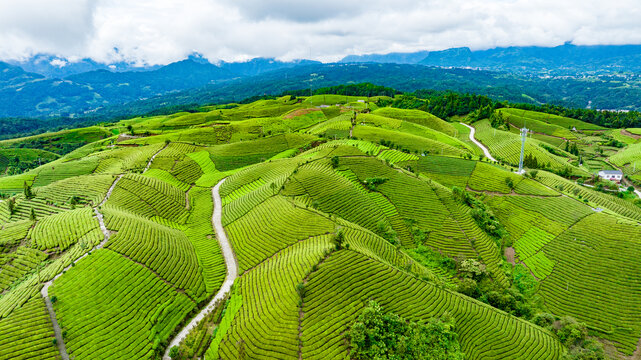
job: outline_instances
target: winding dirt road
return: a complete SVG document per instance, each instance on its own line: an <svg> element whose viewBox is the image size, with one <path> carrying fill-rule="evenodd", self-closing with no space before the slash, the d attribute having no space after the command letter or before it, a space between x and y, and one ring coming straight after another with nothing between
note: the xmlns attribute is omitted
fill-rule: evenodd
<svg viewBox="0 0 641 360"><path fill-rule="evenodd" d="M490 153L488 148L484 146L481 142L475 139L475 128L467 124L461 122L460 124L470 129L469 139L479 147L484 153L485 157L494 162L498 162Z"/></svg>
<svg viewBox="0 0 641 360"><path fill-rule="evenodd" d="M212 196L214 204L214 209L212 217L212 223L220 246L224 257L227 270L227 275L225 280L221 287L212 300L172 339L167 348L162 360L171 360L169 353L171 348L180 344L186 337L191 330L207 315L214 309L216 302L222 299L230 291L233 284L238 275L237 262L233 250L222 225L221 214L222 216L222 203L219 191L220 186L224 183L226 179L222 179L212 190Z"/></svg>
<svg viewBox="0 0 641 360"><path fill-rule="evenodd" d="M54 278L46 282L40 292L45 302L53 327L56 340L56 344L63 360L69 360L69 356L66 349L61 329L57 321L56 315L48 292L49 288L53 283L57 279L65 272L69 270L72 266L71 264L63 269L63 271L54 276ZM103 215L98 211L98 207L102 206L109 198L115 187L122 177L122 175L119 175L112 184L105 196L105 197L99 205L93 208L96 218L98 219L100 228L104 235L104 239L100 243L89 251L93 251L102 248L109 239L111 235L104 224ZM77 262L87 256L89 252L88 252L72 262L72 264Z"/></svg>
<svg viewBox="0 0 641 360"><path fill-rule="evenodd" d="M152 163L158 154L164 150L168 147L169 143L166 144L166 145L153 155L152 156L148 162L143 172L144 173L149 170L150 167Z"/></svg>

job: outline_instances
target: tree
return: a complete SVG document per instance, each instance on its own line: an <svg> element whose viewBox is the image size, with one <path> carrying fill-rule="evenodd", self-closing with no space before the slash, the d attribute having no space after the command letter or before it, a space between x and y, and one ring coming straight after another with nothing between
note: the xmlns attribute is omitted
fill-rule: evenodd
<svg viewBox="0 0 641 360"><path fill-rule="evenodd" d="M73 208L80 203L81 200L80 197L74 195L74 196L71 197L70 202L71 207Z"/></svg>
<svg viewBox="0 0 641 360"><path fill-rule="evenodd" d="M130 123L128 126L127 124L127 129L131 136L132 135L133 137L134 133L134 130L132 125Z"/></svg>
<svg viewBox="0 0 641 360"><path fill-rule="evenodd" d="M170 349L169 354L170 358L173 359L177 359L179 355L179 348L178 346L174 346Z"/></svg>
<svg viewBox="0 0 641 360"><path fill-rule="evenodd" d="M25 181L23 184L23 192L26 199L31 199L35 196L34 195L32 191L31 185L30 185Z"/></svg>
<svg viewBox="0 0 641 360"><path fill-rule="evenodd" d="M574 319L570 317L562 317L560 324L561 328L557 332L557 334L562 343L568 346L578 344L582 342L586 338L588 333L586 325L584 323L580 323Z"/></svg>
<svg viewBox="0 0 641 360"><path fill-rule="evenodd" d="M568 316L561 318L558 326L553 326L552 329L556 334L561 342L570 350L563 358L567 360L600 360L605 359L605 355L603 345L599 342L592 339L588 338L588 331L586 325Z"/></svg>
<svg viewBox="0 0 641 360"><path fill-rule="evenodd" d="M512 179L513 178L507 177L505 178L505 182L509 189L512 190L514 189L514 183Z"/></svg>
<svg viewBox="0 0 641 360"><path fill-rule="evenodd" d="M333 168L337 168L339 165L339 157L337 156L333 156L331 159L331 164Z"/></svg>
<svg viewBox="0 0 641 360"><path fill-rule="evenodd" d="M460 272L462 273L465 278L469 278L477 281L481 280L487 276L486 266L477 260L473 259L465 259L461 264L459 268Z"/></svg>
<svg viewBox="0 0 641 360"><path fill-rule="evenodd" d="M32 221L36 221L37 219L37 217L34 209L32 207L31 209L30 216L30 220Z"/></svg>
<svg viewBox="0 0 641 360"><path fill-rule="evenodd" d="M339 229L334 238L335 249L337 250L337 251L342 249L343 248L344 240L344 234L342 230L343 229Z"/></svg>
<svg viewBox="0 0 641 360"><path fill-rule="evenodd" d="M399 243L397 238L397 234L396 232L388 223L383 220L382 220L378 222L377 221L376 229L376 233L389 242L393 245L395 245Z"/></svg>
<svg viewBox="0 0 641 360"><path fill-rule="evenodd" d="M306 288L304 283L298 283L296 286L296 291L302 301L303 297L304 298L306 292Z"/></svg>
<svg viewBox="0 0 641 360"><path fill-rule="evenodd" d="M275 182L271 182L273 183L270 183L270 187L274 195L275 195L276 191L275 192L277 185L276 187L276 183Z"/></svg>
<svg viewBox="0 0 641 360"><path fill-rule="evenodd" d="M15 211L15 199L13 198L11 198L7 200L7 207L10 215L13 215Z"/></svg>
<svg viewBox="0 0 641 360"><path fill-rule="evenodd" d="M425 360L448 359L459 360L464 358L458 342L458 335L455 331L455 324L452 318L446 315L441 318L431 318L425 324L409 322L394 313L385 313L382 307L375 301L370 301L368 306L364 308L356 321L351 327L347 335L351 345L350 358L355 359L387 359L408 360L412 359Z"/></svg>

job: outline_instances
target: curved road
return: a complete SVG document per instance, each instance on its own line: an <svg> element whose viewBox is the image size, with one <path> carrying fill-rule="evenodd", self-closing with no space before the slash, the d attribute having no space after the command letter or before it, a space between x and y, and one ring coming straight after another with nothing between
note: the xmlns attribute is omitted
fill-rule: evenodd
<svg viewBox="0 0 641 360"><path fill-rule="evenodd" d="M73 263L76 263L88 255L88 252L87 252L72 262L72 264L66 267L52 279L46 282L40 292L45 302L51 320L58 349L63 360L69 360L69 356L66 349L61 329L58 323L48 291L53 282L72 267ZM115 187L122 177L122 175L119 175L112 184L101 203L95 207L93 209L99 222L99 226L104 235L104 240L89 251L94 251L103 247L110 237L110 234L105 225L102 214L98 211L98 207L102 206L109 198Z"/></svg>
<svg viewBox="0 0 641 360"><path fill-rule="evenodd" d="M175 336L169 344L162 359L165 360L170 360L169 353L171 348L180 344L186 337L191 330L207 315L215 308L216 302L222 299L231 289L231 287L238 275L237 264L233 250L222 225L221 214L222 216L222 203L219 192L220 186L224 183L226 179L222 179L212 190L212 196L214 204L214 209L212 217L212 223L220 246L224 257L227 270L227 275L225 280L218 292L205 308L204 308Z"/></svg>
<svg viewBox="0 0 641 360"><path fill-rule="evenodd" d="M152 163L158 154L164 150L168 147L169 143L166 144L166 145L154 154L152 156L148 162L143 172L144 173L149 170L150 167Z"/></svg>
<svg viewBox="0 0 641 360"><path fill-rule="evenodd" d="M467 124L461 122L460 124L470 129L470 133L469 136L470 140L476 144L479 148L481 148L484 153L485 157L492 161L497 162L498 162L491 154L487 148L480 141L476 140L474 136L475 134L475 128Z"/></svg>

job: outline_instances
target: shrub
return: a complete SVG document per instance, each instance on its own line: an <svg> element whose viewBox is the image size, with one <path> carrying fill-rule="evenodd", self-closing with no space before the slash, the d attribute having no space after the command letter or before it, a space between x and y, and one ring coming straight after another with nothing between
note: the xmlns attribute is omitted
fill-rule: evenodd
<svg viewBox="0 0 641 360"><path fill-rule="evenodd" d="M506 185L507 185L510 190L513 190L515 186L513 181L510 177L506 177L505 180Z"/></svg>
<svg viewBox="0 0 641 360"><path fill-rule="evenodd" d="M385 178L374 177L372 178L367 178L364 183L371 191L377 191L377 186L386 182L389 179Z"/></svg>
<svg viewBox="0 0 641 360"><path fill-rule="evenodd" d="M343 248L344 240L344 235L342 230L338 230L338 231L334 237L333 241L335 245L335 248L337 251L342 249Z"/></svg>
<svg viewBox="0 0 641 360"><path fill-rule="evenodd" d="M300 298L303 299L305 295L306 291L306 288L304 283L298 283L296 286L296 291Z"/></svg>
<svg viewBox="0 0 641 360"><path fill-rule="evenodd" d="M478 287L478 285L476 281L470 278L465 278L458 284L457 289L458 292L473 298L477 298L480 297L481 293Z"/></svg>
<svg viewBox="0 0 641 360"><path fill-rule="evenodd" d="M546 328L550 326L554 323L555 319L554 315L547 313L538 313L533 317L531 321L535 324L542 327Z"/></svg>
<svg viewBox="0 0 641 360"><path fill-rule="evenodd" d="M331 164L333 168L337 168L339 165L339 157L337 156L333 156L331 159Z"/></svg>
<svg viewBox="0 0 641 360"><path fill-rule="evenodd" d="M462 261L460 265L459 270L462 274L464 278L467 278L475 280L481 280L487 275L486 266L477 260L473 259L467 259Z"/></svg>
<svg viewBox="0 0 641 360"><path fill-rule="evenodd" d="M177 359L179 355L179 348L178 346L174 346L170 349L169 354L170 358L173 359Z"/></svg>

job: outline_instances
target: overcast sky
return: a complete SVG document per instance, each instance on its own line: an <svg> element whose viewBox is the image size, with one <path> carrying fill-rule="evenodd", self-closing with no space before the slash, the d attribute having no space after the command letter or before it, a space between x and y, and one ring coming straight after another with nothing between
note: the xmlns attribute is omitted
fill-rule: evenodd
<svg viewBox="0 0 641 360"><path fill-rule="evenodd" d="M464 46L476 49L515 45L555 46L570 41L576 44L641 44L641 0L635 0L411 0L324 0L318 1L284 0L0 0L0 60L21 59L36 53L50 53L67 58L86 57L105 63L125 61L141 64L164 64L179 60L196 51L211 60L239 61L257 57L274 57L284 60L311 58L323 61L335 61L348 54L383 53L397 51L435 50Z"/></svg>

